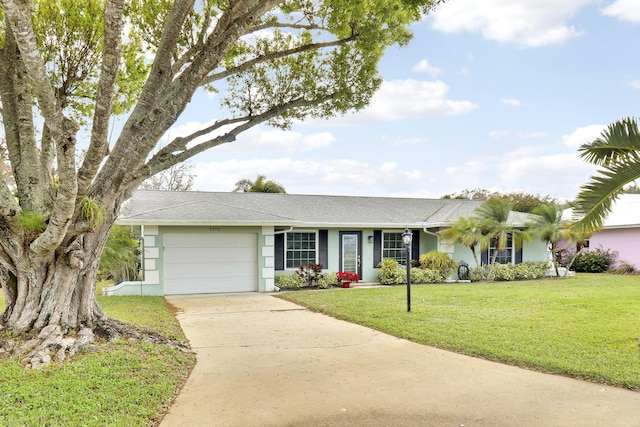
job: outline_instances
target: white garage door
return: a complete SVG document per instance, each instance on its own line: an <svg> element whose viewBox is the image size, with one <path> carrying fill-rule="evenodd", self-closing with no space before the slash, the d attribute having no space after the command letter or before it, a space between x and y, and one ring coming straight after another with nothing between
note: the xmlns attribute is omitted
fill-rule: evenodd
<svg viewBox="0 0 640 427"><path fill-rule="evenodd" d="M257 291L257 234L187 234L169 233L163 235L164 251L164 294L183 294Z"/></svg>

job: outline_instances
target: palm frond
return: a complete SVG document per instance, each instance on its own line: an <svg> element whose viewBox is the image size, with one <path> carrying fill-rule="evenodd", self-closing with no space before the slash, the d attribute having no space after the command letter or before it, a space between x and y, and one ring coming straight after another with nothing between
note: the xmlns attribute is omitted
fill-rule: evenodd
<svg viewBox="0 0 640 427"><path fill-rule="evenodd" d="M625 185L639 178L640 178L640 161L633 161L625 163L614 163L609 165L609 167L598 171L600 175L592 176L589 182L581 187L581 190L577 197L574 212L576 216L581 217L572 227L574 230L582 232L592 232L601 227L608 214L611 212L612 204L623 191Z"/></svg>
<svg viewBox="0 0 640 427"><path fill-rule="evenodd" d="M618 162L625 163L632 159L640 159L640 131L636 119L632 118L628 118L623 120L612 123L602 132L601 137L588 144L584 144L578 149L579 155L582 159L592 164L603 166Z"/></svg>

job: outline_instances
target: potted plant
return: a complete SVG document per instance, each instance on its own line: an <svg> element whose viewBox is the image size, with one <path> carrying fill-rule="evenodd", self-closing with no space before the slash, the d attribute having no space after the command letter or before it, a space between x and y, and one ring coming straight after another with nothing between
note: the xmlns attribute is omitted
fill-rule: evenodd
<svg viewBox="0 0 640 427"><path fill-rule="evenodd" d="M358 283L359 278L357 274L356 273L348 272L340 272L336 273L338 280L338 282L342 284L343 288L349 288L351 283L353 282Z"/></svg>

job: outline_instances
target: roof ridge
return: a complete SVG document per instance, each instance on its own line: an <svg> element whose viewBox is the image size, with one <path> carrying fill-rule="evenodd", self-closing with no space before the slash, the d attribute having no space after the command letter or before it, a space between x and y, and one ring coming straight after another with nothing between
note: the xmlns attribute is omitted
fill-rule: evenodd
<svg viewBox="0 0 640 427"><path fill-rule="evenodd" d="M297 219L287 216L276 214L262 210L252 209L253 208L242 207L235 205L231 205L226 203L214 202L208 200L204 200L205 203L215 205L227 207L231 208L245 210L243 211L253 212L270 215L285 219L292 220L297 220Z"/></svg>

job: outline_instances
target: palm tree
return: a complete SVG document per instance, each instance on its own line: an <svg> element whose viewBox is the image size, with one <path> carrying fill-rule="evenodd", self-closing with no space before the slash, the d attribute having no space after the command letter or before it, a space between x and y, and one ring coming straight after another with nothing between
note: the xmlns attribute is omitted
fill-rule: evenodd
<svg viewBox="0 0 640 427"><path fill-rule="evenodd" d="M480 263L477 256L476 247L478 247L482 251L488 249L489 239L482 232L481 228L478 226L474 217L464 218L466 217L461 217L448 228L440 232L439 234L443 239L448 240L454 243L459 243L467 247L469 247L472 253L477 267L480 267ZM481 275L482 277L482 272L480 269Z"/></svg>
<svg viewBox="0 0 640 427"><path fill-rule="evenodd" d="M509 218L511 211L512 203L506 199L494 199L484 202L476 211L480 226L483 232L493 244L494 250L492 258L490 262L491 267L488 276L490 280L493 276L493 272L498 253L506 249L509 237L510 235L515 243L523 240L530 241L530 236L527 232L517 228L509 222Z"/></svg>
<svg viewBox="0 0 640 427"><path fill-rule="evenodd" d="M271 180L267 180L265 175L259 174L254 182L249 179L243 179L239 181L235 184L236 186L233 192L251 192L274 193L286 193L285 188L278 183Z"/></svg>
<svg viewBox="0 0 640 427"><path fill-rule="evenodd" d="M557 245L560 239L570 243L575 242L580 240L580 234L574 230L570 229L569 221L563 220L562 215L564 208L557 204L543 204L533 209L532 213L537 216L527 224L529 233L539 236L551 246L550 248L552 255L552 262L557 276L559 276L557 257Z"/></svg>
<svg viewBox="0 0 640 427"><path fill-rule="evenodd" d="M580 157L590 163L601 167L596 176L592 176L587 184L582 186L575 203L574 212L582 218L573 225L574 230L585 232L593 232L602 226L604 220L611 211L612 205L619 195L624 192L624 186L640 178L640 131L637 121L631 117L611 124L602 132L601 136L590 143L582 145L579 149Z"/></svg>

